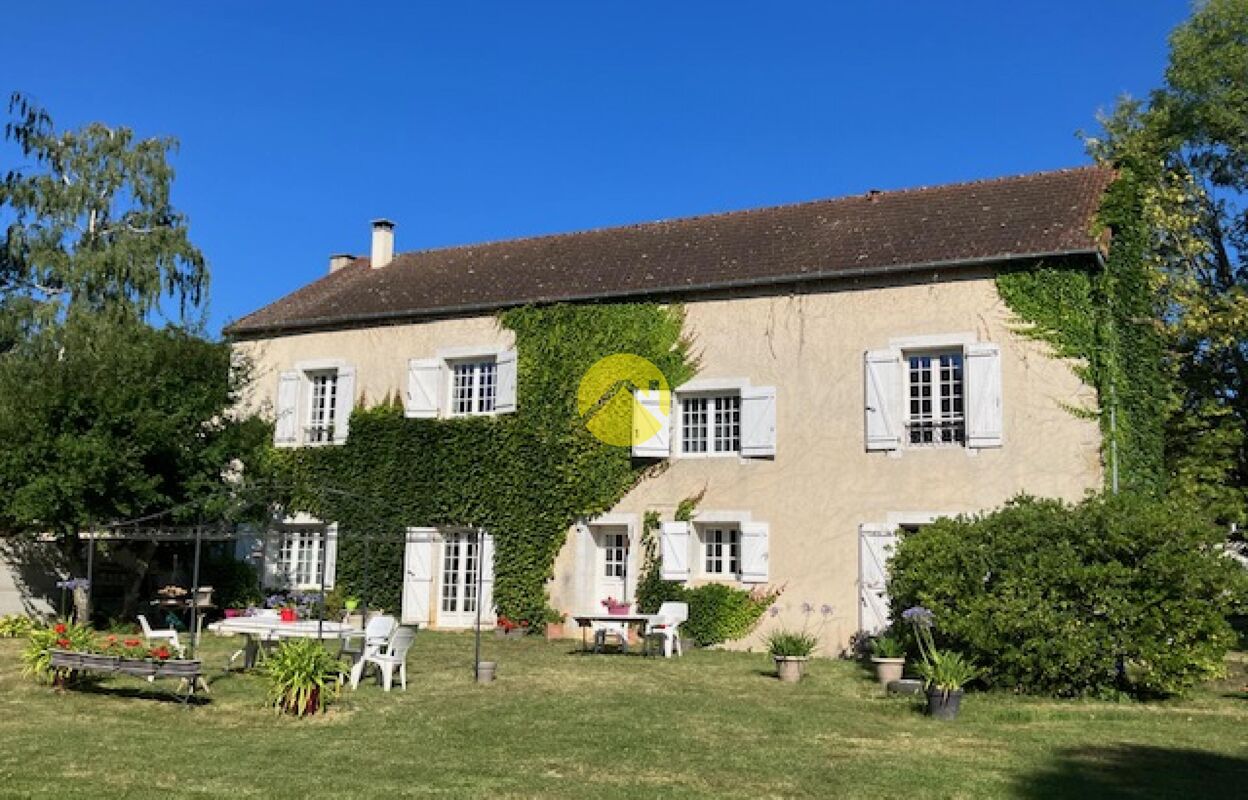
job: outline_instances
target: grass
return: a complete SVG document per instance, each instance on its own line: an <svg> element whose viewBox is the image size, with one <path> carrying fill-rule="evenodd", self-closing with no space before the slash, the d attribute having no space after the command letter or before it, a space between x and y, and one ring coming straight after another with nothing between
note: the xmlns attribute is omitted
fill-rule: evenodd
<svg viewBox="0 0 1248 800"><path fill-rule="evenodd" d="M1243 662L1233 678L1181 700L1146 704L1048 700L992 694L969 696L956 723L929 721L911 700L883 697L863 670L852 663L816 660L803 683L789 686L774 679L764 655L703 651L668 661L609 655L581 656L567 643L486 640L486 656L499 662L498 682L485 688L471 682L472 639L465 634L421 633L409 659L409 690L386 695L371 683L346 696L334 712L307 721L281 717L261 707L265 686L260 677L219 671L234 640L208 640L203 653L213 669L211 702L187 710L144 682L123 678L105 680L93 689L59 693L20 678L20 641L0 640L0 797L376 797L420 795L519 797L1021 797L1241 797L1248 780L1248 697Z"/></svg>

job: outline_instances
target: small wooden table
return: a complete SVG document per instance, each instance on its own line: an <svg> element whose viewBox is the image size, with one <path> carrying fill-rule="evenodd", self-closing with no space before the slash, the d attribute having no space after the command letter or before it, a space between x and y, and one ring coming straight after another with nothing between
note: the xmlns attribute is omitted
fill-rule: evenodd
<svg viewBox="0 0 1248 800"><path fill-rule="evenodd" d="M644 627L660 619L659 615L634 613L624 614L609 614L574 615L573 619L581 629L582 635L582 652L588 651L587 634L595 623L624 623L626 628L636 624L642 625L644 634ZM626 653L628 648L626 639L622 644L622 651Z"/></svg>

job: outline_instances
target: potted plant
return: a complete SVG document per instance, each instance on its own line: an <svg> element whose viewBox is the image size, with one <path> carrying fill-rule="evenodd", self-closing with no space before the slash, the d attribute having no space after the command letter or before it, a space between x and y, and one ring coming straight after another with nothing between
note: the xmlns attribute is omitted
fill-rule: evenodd
<svg viewBox="0 0 1248 800"><path fill-rule="evenodd" d="M901 679L905 662L905 651L904 646L900 639L891 635L885 634L874 638L871 644L871 661L875 666L877 679L881 687L886 689L890 683Z"/></svg>
<svg viewBox="0 0 1248 800"><path fill-rule="evenodd" d="M548 606L545 610L544 622L545 626L545 638L549 641L561 639L565 637L565 618L563 613Z"/></svg>
<svg viewBox="0 0 1248 800"><path fill-rule="evenodd" d="M920 605L903 611L903 618L913 626L919 646L922 659L916 669L923 681L928 703L926 712L935 719L952 720L958 716L964 687L979 676L980 670L974 662L956 651L936 649L932 633L934 614Z"/></svg>
<svg viewBox="0 0 1248 800"><path fill-rule="evenodd" d="M245 616L249 603L243 599L232 601L229 606L224 609L224 616L227 618L233 618Z"/></svg>
<svg viewBox="0 0 1248 800"><path fill-rule="evenodd" d="M500 616L497 621L496 632L496 636L503 638L518 638L527 635L530 630L530 623L526 620L512 620L505 616Z"/></svg>
<svg viewBox="0 0 1248 800"><path fill-rule="evenodd" d="M624 616L629 614L631 603L622 601L609 596L600 603L606 608L609 615L613 615Z"/></svg>
<svg viewBox="0 0 1248 800"><path fill-rule="evenodd" d="M818 637L804 631L792 631L781 629L768 635L765 641L769 652L775 662L779 679L783 682L795 683L801 680L805 670L805 664L818 645Z"/></svg>
<svg viewBox="0 0 1248 800"><path fill-rule="evenodd" d="M311 639L293 639L282 642L266 660L264 672L270 683L268 703L279 711L300 716L322 712L337 697L343 677L339 661L328 652L319 641Z"/></svg>

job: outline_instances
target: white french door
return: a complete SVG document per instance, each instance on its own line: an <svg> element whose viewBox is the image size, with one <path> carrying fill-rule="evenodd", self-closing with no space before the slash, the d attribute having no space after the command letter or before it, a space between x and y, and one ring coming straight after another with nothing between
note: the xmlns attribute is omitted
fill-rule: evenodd
<svg viewBox="0 0 1248 800"><path fill-rule="evenodd" d="M859 624L860 630L873 634L887 628L891 621L887 588L888 574L888 563L895 549L898 536L896 526L881 524L864 524L860 526L859 569L859 599L860 605Z"/></svg>
<svg viewBox="0 0 1248 800"><path fill-rule="evenodd" d="M597 551L595 565L597 595L599 602L608 597L633 603L635 597L636 576L632 561L632 556L628 525L594 525L594 537Z"/></svg>
<svg viewBox="0 0 1248 800"><path fill-rule="evenodd" d="M472 627L476 622L479 602L482 623L493 624L492 594L493 572L491 539L487 534L480 543L475 532L445 534L442 544L437 619L437 626L451 628Z"/></svg>

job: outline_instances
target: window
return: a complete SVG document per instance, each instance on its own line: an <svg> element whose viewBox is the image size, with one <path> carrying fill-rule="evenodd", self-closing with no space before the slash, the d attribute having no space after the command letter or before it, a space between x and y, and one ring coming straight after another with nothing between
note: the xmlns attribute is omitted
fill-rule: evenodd
<svg viewBox="0 0 1248 800"><path fill-rule="evenodd" d="M681 397L681 440L682 452L686 454L717 453L739 453L741 449L741 399L739 394L697 395Z"/></svg>
<svg viewBox="0 0 1248 800"><path fill-rule="evenodd" d="M495 409L497 396L497 361L492 358L486 360L462 361L450 363L452 376L451 397L451 415L468 415L492 413Z"/></svg>
<svg viewBox="0 0 1248 800"><path fill-rule="evenodd" d="M479 562L477 541L474 537L460 535L448 538L444 544L441 609L445 614L470 614L476 612L477 587Z"/></svg>
<svg viewBox="0 0 1248 800"><path fill-rule="evenodd" d="M304 442L310 444L331 442L334 438L334 429L337 411L338 381L338 374L336 370L327 370L307 373L309 388L309 402L307 422L304 429Z"/></svg>
<svg viewBox="0 0 1248 800"><path fill-rule="evenodd" d="M318 529L290 529L282 532L277 568L277 573L284 578L286 585L293 587L305 587L318 586L320 582L321 560L321 540L323 533Z"/></svg>
<svg viewBox="0 0 1248 800"><path fill-rule="evenodd" d="M908 442L912 445L926 446L961 445L965 443L965 388L962 352L907 354L907 390L908 412L907 422Z"/></svg>
<svg viewBox="0 0 1248 800"><path fill-rule="evenodd" d="M703 529L703 540L705 552L704 573L709 576L736 577L740 571L740 531L734 527L714 526Z"/></svg>
<svg viewBox="0 0 1248 800"><path fill-rule="evenodd" d="M603 541L604 547L604 576L608 578L623 578L626 574L629 546L629 541L627 533L615 533L609 532L604 535Z"/></svg>

